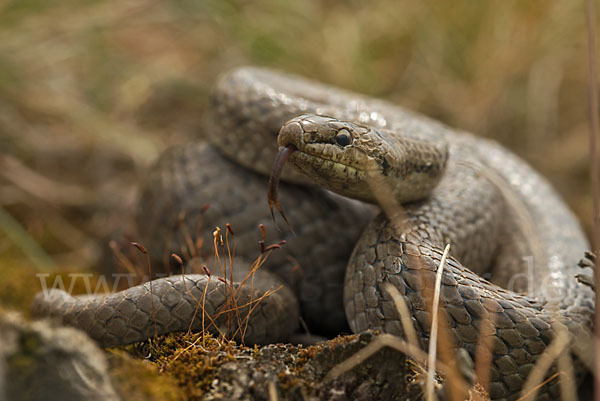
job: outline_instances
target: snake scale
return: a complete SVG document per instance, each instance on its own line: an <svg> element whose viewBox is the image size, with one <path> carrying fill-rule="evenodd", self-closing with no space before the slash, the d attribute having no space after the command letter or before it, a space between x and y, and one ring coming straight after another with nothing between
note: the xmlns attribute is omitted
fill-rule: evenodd
<svg viewBox="0 0 600 401"><path fill-rule="evenodd" d="M216 318L215 325L231 334L243 325L246 343L266 343L285 340L296 330L300 314L311 331L329 335L350 329L356 333L370 328L402 336L400 316L384 284L395 286L406 300L421 345L427 345L432 315L424 294L431 290L445 244L451 244L450 256L442 276L441 309L455 346L464 348L474 358L484 323L488 325L492 356L489 390L492 399L516 399L531 369L556 334L554 322L560 319L575 337L592 327L594 291L576 281L577 263L589 246L576 220L546 180L516 156L494 142L452 129L389 103L275 71L246 67L224 74L216 83L206 115L205 136L210 142L169 149L147 177L136 219L139 233L157 264L173 251L185 255L185 232L197 232L199 219L203 220L198 236L209 236L216 226L235 243L235 290L244 315L253 308L247 321ZM71 296L57 289L37 296L31 308L36 316L58 316L66 323L82 329L104 346L132 343L159 333L202 327L200 319L194 318L199 298L203 299L206 316L227 308L228 281L198 273L165 277L106 296ZM278 152L277 134L280 147L290 150L289 162L297 168L283 171L283 181L277 193L296 234L284 226L280 234L273 226L265 200L266 180ZM253 275L253 285L239 285L259 251L260 222L266 227L266 243L288 242L262 253L266 264ZM555 381L541 389L540 399L555 399L559 386ZM375 209L331 192L378 204L384 210L373 218ZM275 288L280 289L257 303L262 293ZM224 232L227 221L231 222L235 235ZM312 181L329 190L308 186Z"/></svg>

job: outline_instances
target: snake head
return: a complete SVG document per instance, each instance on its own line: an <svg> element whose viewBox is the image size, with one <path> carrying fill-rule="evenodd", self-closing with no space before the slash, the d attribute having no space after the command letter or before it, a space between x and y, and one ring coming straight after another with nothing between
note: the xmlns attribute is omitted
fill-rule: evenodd
<svg viewBox="0 0 600 401"><path fill-rule="evenodd" d="M318 184L337 193L377 204L377 197L382 189L400 203L416 200L425 197L439 181L446 163L447 151L445 144L433 143L430 139L362 125L329 117L314 115L301 115L283 124L278 137L278 143L282 149L296 148L289 156L289 161L299 170Z"/></svg>

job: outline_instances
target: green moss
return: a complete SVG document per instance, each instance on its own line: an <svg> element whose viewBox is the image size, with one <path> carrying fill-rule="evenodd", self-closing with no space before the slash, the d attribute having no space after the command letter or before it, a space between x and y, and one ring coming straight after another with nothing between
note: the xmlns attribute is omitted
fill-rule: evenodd
<svg viewBox="0 0 600 401"><path fill-rule="evenodd" d="M154 338L144 342L122 347L128 353L138 358L142 358L154 364L159 372L175 382L178 388L182 390L188 400L199 400L208 389L215 378L216 369L225 362L235 361L235 356L240 354L251 355L256 352L256 348L252 348L236 345L234 341L219 340L208 334L203 336L199 333L192 334L184 333L171 333L171 334Z"/></svg>
<svg viewBox="0 0 600 401"><path fill-rule="evenodd" d="M36 276L36 271L31 265L22 260L6 258L0 261L0 270L2 273L2 280L0 280L0 305L7 308L23 311L27 311L35 293L41 289L39 280Z"/></svg>
<svg viewBox="0 0 600 401"><path fill-rule="evenodd" d="M30 305L35 295L44 289L44 284L46 289L56 288L70 290L72 294L80 294L88 292L88 285L93 292L97 288L98 280L98 275L83 277L74 268L50 273L40 273L26 260L22 258L4 258L0 260L0 270L2 274L2 280L0 280L0 306L7 309L14 309L28 315Z"/></svg>
<svg viewBox="0 0 600 401"><path fill-rule="evenodd" d="M20 344L19 348L20 352L12 355L7 358L8 373L17 380L23 380L24 385L27 382L28 378L35 374L36 368L36 354L40 344L40 339L36 334L29 332L24 332L19 339Z"/></svg>
<svg viewBox="0 0 600 401"><path fill-rule="evenodd" d="M32 400L40 400L44 399L44 392L49 391L51 392L56 391L56 376L47 372L54 367L48 364L47 355L47 350L40 350L42 343L37 333L25 329L20 333L18 338L19 344L16 348L16 352L6 358L6 367L7 399L18 399L23 401ZM66 395L66 399L70 399L68 390L60 395Z"/></svg>
<svg viewBox="0 0 600 401"><path fill-rule="evenodd" d="M133 358L121 350L110 350L109 354L110 374L114 385L121 398L125 400L140 401L172 401L185 399L185 396L178 386L177 382L167 375L160 375L156 366L146 361Z"/></svg>

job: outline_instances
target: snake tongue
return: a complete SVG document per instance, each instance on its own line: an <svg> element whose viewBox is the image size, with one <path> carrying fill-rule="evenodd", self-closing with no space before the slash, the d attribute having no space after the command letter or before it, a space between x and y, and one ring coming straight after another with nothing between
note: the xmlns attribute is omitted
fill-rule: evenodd
<svg viewBox="0 0 600 401"><path fill-rule="evenodd" d="M289 157L297 148L292 144L288 144L280 150L275 160L269 181L268 188L268 204L274 223L275 219L273 207L274 206L287 224L291 227L279 201L278 194L278 188L281 175L283 168Z"/></svg>

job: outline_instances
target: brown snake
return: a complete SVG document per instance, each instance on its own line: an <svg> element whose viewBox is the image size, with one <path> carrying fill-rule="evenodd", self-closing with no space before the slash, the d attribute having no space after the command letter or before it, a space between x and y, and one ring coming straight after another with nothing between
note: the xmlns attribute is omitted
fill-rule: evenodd
<svg viewBox="0 0 600 401"><path fill-rule="evenodd" d="M314 182L332 191L379 205L384 211L369 224L355 244L355 240L371 215L370 210L323 190L281 184L281 202L297 234L296 239L284 230L287 253L276 251L269 256L268 267L275 275L259 272L252 287L236 284L238 305L255 305L249 319L227 327L217 318L221 332L244 326L246 343L265 343L285 340L295 330L300 312L310 328L329 335L344 329L344 313L352 332L375 329L402 336L399 314L383 283L391 283L406 298L421 345L428 344L431 302L422 293L430 294L444 247L449 242L452 250L442 277L441 304L455 346L464 348L474 358L485 321L493 354L489 388L492 399L515 399L533 366L555 336L555 322L560 319L575 337L592 327L594 291L576 281L577 263L589 246L577 222L550 185L524 162L497 143L454 130L390 104L296 77L262 69L242 68L223 76L216 85L207 115L206 134L213 146L195 145L169 151L150 175L142 196L138 224L140 235L157 249L157 258L181 248L172 224L181 209L190 217L204 216L211 231L226 218L235 227L239 258L256 256L256 225L261 222L272 232L264 196L266 180L245 169L268 175L278 150L275 135L283 148L295 148L288 159L302 174L287 170L282 177L297 183ZM155 334L154 319L160 333L189 329L198 301L206 293L205 313L210 316L227 306L227 285L204 275L189 274L153 280L154 320L149 283L107 296L72 297L57 289L37 296L32 308L37 316L59 316L66 323L82 328L104 346L140 341ZM542 399L558 393L556 380L542 388ZM284 280L281 290L256 303L263 292L278 286ZM211 206L206 213L199 211L208 193ZM219 191L227 193L221 203L210 199ZM343 260L354 246L347 268ZM201 329L200 319L194 319L193 328ZM220 156L239 162L240 167Z"/></svg>

